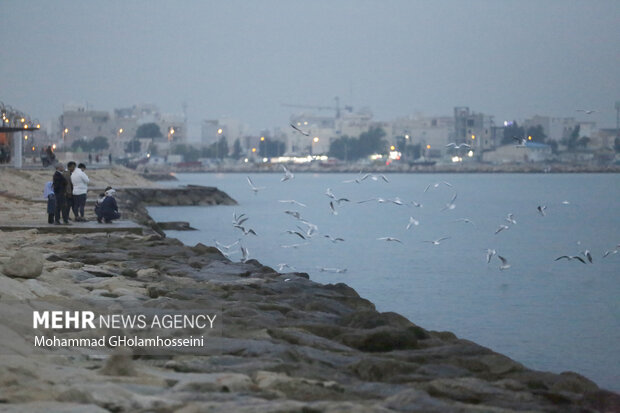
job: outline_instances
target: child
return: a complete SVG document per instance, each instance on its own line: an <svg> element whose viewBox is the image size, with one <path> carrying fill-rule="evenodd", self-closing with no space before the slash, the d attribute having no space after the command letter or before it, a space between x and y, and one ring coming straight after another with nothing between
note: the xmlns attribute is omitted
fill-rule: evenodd
<svg viewBox="0 0 620 413"><path fill-rule="evenodd" d="M47 199L47 203L48 223L50 224L54 224L54 214L56 203L53 187L53 181L47 181L44 188L43 195L44 199Z"/></svg>

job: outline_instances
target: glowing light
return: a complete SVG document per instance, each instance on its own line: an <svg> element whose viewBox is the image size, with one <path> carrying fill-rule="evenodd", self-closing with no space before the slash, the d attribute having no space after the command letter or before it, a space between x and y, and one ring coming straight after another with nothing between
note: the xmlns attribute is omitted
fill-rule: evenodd
<svg viewBox="0 0 620 413"><path fill-rule="evenodd" d="M313 140L314 143L318 143L319 142L319 138L318 137L314 137Z"/></svg>
<svg viewBox="0 0 620 413"><path fill-rule="evenodd" d="M171 128L170 131L171 134L174 134L175 132L174 128Z"/></svg>
<svg viewBox="0 0 620 413"><path fill-rule="evenodd" d="M457 163L462 161L462 158L461 158L457 156L453 156L451 159L451 160L453 163Z"/></svg>
<svg viewBox="0 0 620 413"><path fill-rule="evenodd" d="M471 137L472 140L475 140L476 136L472 134Z"/></svg>
<svg viewBox="0 0 620 413"><path fill-rule="evenodd" d="M431 149L431 145L429 143L426 147L426 149Z"/></svg>
<svg viewBox="0 0 620 413"><path fill-rule="evenodd" d="M67 128L65 128L64 131L65 134L69 132L69 129Z"/></svg>
<svg viewBox="0 0 620 413"><path fill-rule="evenodd" d="M406 137L404 138L408 140L410 137L407 133L405 136Z"/></svg>
<svg viewBox="0 0 620 413"><path fill-rule="evenodd" d="M32 146L32 151L35 151L35 146Z"/></svg>
<svg viewBox="0 0 620 413"><path fill-rule="evenodd" d="M151 155L149 152L147 155L147 158L150 158L151 156Z"/></svg>
<svg viewBox="0 0 620 413"><path fill-rule="evenodd" d="M262 159L263 163L267 163L269 159L265 157Z"/></svg>
<svg viewBox="0 0 620 413"><path fill-rule="evenodd" d="M37 126L37 129L40 129L40 124L37 124L36 128Z"/></svg>
<svg viewBox="0 0 620 413"><path fill-rule="evenodd" d="M25 135L24 138L26 140L28 140L28 135Z"/></svg>
<svg viewBox="0 0 620 413"><path fill-rule="evenodd" d="M391 151L389 154L389 159L394 160L400 160L402 155L401 152L395 151Z"/></svg>
<svg viewBox="0 0 620 413"><path fill-rule="evenodd" d="M217 131L218 134L222 134L223 133L223 129L221 128L220 127Z"/></svg>
<svg viewBox="0 0 620 413"><path fill-rule="evenodd" d="M306 121L304 121L304 125L308 125L308 122Z"/></svg>
<svg viewBox="0 0 620 413"><path fill-rule="evenodd" d="M24 127L24 129L28 129L28 124L25 124Z"/></svg>
<svg viewBox="0 0 620 413"><path fill-rule="evenodd" d="M532 138L531 136L530 136L528 136L528 140L530 140L531 142Z"/></svg>
<svg viewBox="0 0 620 413"><path fill-rule="evenodd" d="M57 149L56 148L56 144L53 144L52 147L53 150Z"/></svg>
<svg viewBox="0 0 620 413"><path fill-rule="evenodd" d="M260 141L264 141L265 139L264 135L263 137L262 135L260 138Z"/></svg>
<svg viewBox="0 0 620 413"><path fill-rule="evenodd" d="M254 153L258 150L256 148L252 148L251 152L252 151Z"/></svg>
<svg viewBox="0 0 620 413"><path fill-rule="evenodd" d="M390 145L390 150L393 151L395 150L395 146L393 144L391 147Z"/></svg>
<svg viewBox="0 0 620 413"><path fill-rule="evenodd" d="M120 134L124 133L123 132L123 128L120 128L118 132Z"/></svg>
<svg viewBox="0 0 620 413"><path fill-rule="evenodd" d="M471 149L467 154L468 157L473 157L473 152Z"/></svg>
<svg viewBox="0 0 620 413"><path fill-rule="evenodd" d="M373 160L378 160L383 158L383 155L379 154L374 154L370 156L370 159Z"/></svg>
<svg viewBox="0 0 620 413"><path fill-rule="evenodd" d="M25 118L21 118L21 123L24 123L25 122Z"/></svg>
<svg viewBox="0 0 620 413"><path fill-rule="evenodd" d="M248 158L245 158L244 161L244 163L248 163L249 159L248 161Z"/></svg>

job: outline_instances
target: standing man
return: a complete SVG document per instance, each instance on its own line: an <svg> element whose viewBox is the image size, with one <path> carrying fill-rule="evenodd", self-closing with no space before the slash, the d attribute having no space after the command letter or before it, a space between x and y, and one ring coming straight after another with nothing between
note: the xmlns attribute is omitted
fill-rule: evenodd
<svg viewBox="0 0 620 413"><path fill-rule="evenodd" d="M54 221L55 226L61 224L60 220L61 212L62 211L63 218L64 224L68 224L68 217L65 216L64 211L65 198L66 192L67 182L63 176L64 166L61 162L56 165L56 170L53 176L52 185L55 198Z"/></svg>
<svg viewBox="0 0 620 413"><path fill-rule="evenodd" d="M71 180L73 188L73 211L76 221L85 221L84 216L84 209L86 201L89 179L85 172L86 166L81 162L71 175Z"/></svg>
<svg viewBox="0 0 620 413"><path fill-rule="evenodd" d="M71 176L74 171L76 167L76 162L70 161L67 165L67 170L62 173L67 183L65 193L66 198L64 207L63 212L63 220L68 221L69 219L69 212L73 207L74 202L73 201L73 186Z"/></svg>

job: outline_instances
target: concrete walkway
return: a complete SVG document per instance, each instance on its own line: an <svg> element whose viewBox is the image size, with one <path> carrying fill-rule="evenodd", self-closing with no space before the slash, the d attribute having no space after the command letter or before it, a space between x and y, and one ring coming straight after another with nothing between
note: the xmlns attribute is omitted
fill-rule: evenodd
<svg viewBox="0 0 620 413"><path fill-rule="evenodd" d="M80 222L72 222L68 225L56 225L44 223L24 223L14 224L0 223L0 231L16 231L36 229L41 233L49 233L78 234L104 232L108 233L115 232L128 232L143 235L143 227L132 221L122 221L115 221L110 224L100 224L96 221Z"/></svg>

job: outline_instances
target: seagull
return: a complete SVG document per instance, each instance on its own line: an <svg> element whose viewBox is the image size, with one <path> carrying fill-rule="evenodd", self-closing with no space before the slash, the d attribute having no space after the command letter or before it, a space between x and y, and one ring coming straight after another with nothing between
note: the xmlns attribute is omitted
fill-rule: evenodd
<svg viewBox="0 0 620 413"><path fill-rule="evenodd" d="M378 181L379 177L380 178L387 183L389 183L389 180L384 176L386 175L380 174L379 175L375 174L367 173L359 180L362 181L363 181L368 178L372 179L374 181Z"/></svg>
<svg viewBox="0 0 620 413"><path fill-rule="evenodd" d="M506 225L500 225L498 229L495 232L495 234L497 234L503 230L507 230L510 228Z"/></svg>
<svg viewBox="0 0 620 413"><path fill-rule="evenodd" d="M487 263L490 263L491 259L495 254L496 256L496 250L494 249L487 249L486 252L487 253L486 255Z"/></svg>
<svg viewBox="0 0 620 413"><path fill-rule="evenodd" d="M338 213L334 205L333 201L330 201L329 205L330 207L331 213L334 215L338 215Z"/></svg>
<svg viewBox="0 0 620 413"><path fill-rule="evenodd" d="M431 241L424 241L422 242L428 243L432 243L434 245L440 245L441 241L449 239L451 237L444 237L437 240Z"/></svg>
<svg viewBox="0 0 620 413"><path fill-rule="evenodd" d="M310 237L311 237L317 233L318 233L318 226L310 222L303 219L299 220L309 228L305 231L307 236Z"/></svg>
<svg viewBox="0 0 620 413"><path fill-rule="evenodd" d="M286 233L299 236L301 238L304 240L306 240L306 236L303 234L297 231L289 230L287 230Z"/></svg>
<svg viewBox="0 0 620 413"><path fill-rule="evenodd" d="M252 229L248 229L240 225L234 225L232 226L239 229L245 234L243 235L247 235L251 234L257 236L257 233Z"/></svg>
<svg viewBox="0 0 620 413"><path fill-rule="evenodd" d="M361 170L357 178L350 180L341 181L344 183L354 183L352 182L359 184L365 179L369 176L369 174L365 174L362 178L362 172Z"/></svg>
<svg viewBox="0 0 620 413"><path fill-rule="evenodd" d="M512 266L508 263L507 259L499 255L496 256L499 258L502 263L499 268L501 270L506 270L510 268Z"/></svg>
<svg viewBox="0 0 620 413"><path fill-rule="evenodd" d="M609 255L617 254L619 252L618 249L613 249L615 250L608 250L604 252L603 257L604 258L608 256Z"/></svg>
<svg viewBox="0 0 620 413"><path fill-rule="evenodd" d="M277 202L284 203L288 203L298 205L302 207L306 207L306 205L302 203L295 200L280 200Z"/></svg>
<svg viewBox="0 0 620 413"><path fill-rule="evenodd" d="M370 199L365 200L356 202L359 204L360 204L373 201L377 201L379 203L383 203L388 202L386 199L382 198L372 198Z"/></svg>
<svg viewBox="0 0 620 413"><path fill-rule="evenodd" d="M297 248L303 246L308 245L308 243L298 243L294 244L291 244L281 245L281 248Z"/></svg>
<svg viewBox="0 0 620 413"><path fill-rule="evenodd" d="M509 213L505 219L508 222L514 225L518 223L517 222L514 218L514 215L511 213Z"/></svg>
<svg viewBox="0 0 620 413"><path fill-rule="evenodd" d="M455 201L457 197L457 193L455 192L452 198L449 203L445 204L447 205L440 211L450 210L454 209L456 206Z"/></svg>
<svg viewBox="0 0 620 413"><path fill-rule="evenodd" d="M579 109L575 110L578 112L582 112L588 115L593 114L591 113L595 113L598 111L594 110L590 110Z"/></svg>
<svg viewBox="0 0 620 413"><path fill-rule="evenodd" d="M255 195L261 190L266 189L265 187L256 187L253 182L249 176L247 176L247 179L248 183L253 191L254 191Z"/></svg>
<svg viewBox="0 0 620 413"><path fill-rule="evenodd" d="M240 246L240 247L242 254L241 262L245 262L244 263L249 259L249 250L243 246Z"/></svg>
<svg viewBox="0 0 620 413"><path fill-rule="evenodd" d="M471 146L465 143L462 143L458 145L456 143L452 142L448 144L447 143L446 147L454 147L455 149L459 149L462 147L464 147L470 149L471 147Z"/></svg>
<svg viewBox="0 0 620 413"><path fill-rule="evenodd" d="M401 242L399 239L392 237L379 237L381 238L377 238L377 240L380 240L388 242L397 242L402 244L402 240Z"/></svg>
<svg viewBox="0 0 620 413"><path fill-rule="evenodd" d="M593 259L591 253L587 248L586 250L581 252L587 259L590 263L593 263Z"/></svg>
<svg viewBox="0 0 620 413"><path fill-rule="evenodd" d="M339 237L335 237L335 238L330 235L327 234L323 236L331 241L331 242L336 243L340 241L340 242L344 242L345 241L344 239Z"/></svg>
<svg viewBox="0 0 620 413"><path fill-rule="evenodd" d="M339 205L343 202L352 202L347 198L340 198L335 200L338 205Z"/></svg>
<svg viewBox="0 0 620 413"><path fill-rule="evenodd" d="M282 176L281 182L283 182L294 178L294 174L289 171L284 165L281 165L284 172L285 174L283 178Z"/></svg>
<svg viewBox="0 0 620 413"><path fill-rule="evenodd" d="M548 208L544 205L539 205L537 208L538 212L542 215L540 216L545 216L545 210Z"/></svg>
<svg viewBox="0 0 620 413"><path fill-rule="evenodd" d="M220 243L216 240L215 242L216 246L218 249L227 251L234 246L238 244L239 244L240 240L239 239L232 244L226 245Z"/></svg>
<svg viewBox="0 0 620 413"><path fill-rule="evenodd" d="M431 186L434 188L438 188L441 183L442 183L447 186L452 187L454 186L450 183L446 181L441 181L443 182L434 183L427 185L427 186L424 191L426 193Z"/></svg>
<svg viewBox="0 0 620 413"><path fill-rule="evenodd" d="M563 205L570 205L570 201L566 200L565 200L561 202Z"/></svg>
<svg viewBox="0 0 620 413"><path fill-rule="evenodd" d="M281 264L277 264L278 268L278 271L281 272L285 269L287 268L291 270L295 270L294 267L293 267L288 264L284 263L279 263ZM287 281L286 279L285 281Z"/></svg>
<svg viewBox="0 0 620 413"><path fill-rule="evenodd" d="M292 123L290 123L290 126L295 130L299 132L303 135L305 136L309 136L311 134L303 131L297 127Z"/></svg>
<svg viewBox="0 0 620 413"><path fill-rule="evenodd" d="M415 207L419 208L423 207L423 204L419 203L415 201L411 201L411 204Z"/></svg>
<svg viewBox="0 0 620 413"><path fill-rule="evenodd" d="M299 212L295 211L285 210L284 213L290 215L299 220L301 220L301 216Z"/></svg>
<svg viewBox="0 0 620 413"><path fill-rule="evenodd" d="M571 256L563 255L565 256L561 256L555 259L555 261L557 261L561 259L566 259L569 261L575 259L585 264L586 264L585 260L579 256Z"/></svg>
<svg viewBox="0 0 620 413"><path fill-rule="evenodd" d="M346 273L347 271L347 269L346 268L342 269L338 268L332 268L316 267L318 268L320 272L342 273Z"/></svg>
<svg viewBox="0 0 620 413"><path fill-rule="evenodd" d="M248 219L244 213L237 216L236 213L236 211L234 211L233 214L233 219L232 223L235 225L240 225Z"/></svg>
<svg viewBox="0 0 620 413"><path fill-rule="evenodd" d="M397 198L391 199L386 200L400 206L405 205L399 197L395 197Z"/></svg>
<svg viewBox="0 0 620 413"><path fill-rule="evenodd" d="M413 226L417 226L419 225L419 221L414 218L410 216L409 219L409 221L406 227L407 231L408 230Z"/></svg>
<svg viewBox="0 0 620 413"><path fill-rule="evenodd" d="M475 226L476 226L474 222L471 219L467 218L460 218L453 221L454 222L462 222L474 225Z"/></svg>
<svg viewBox="0 0 620 413"><path fill-rule="evenodd" d="M326 188L328 189L326 190L325 195L332 199L336 199L336 198L331 189L330 188Z"/></svg>

